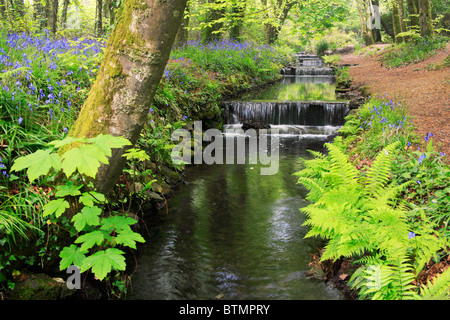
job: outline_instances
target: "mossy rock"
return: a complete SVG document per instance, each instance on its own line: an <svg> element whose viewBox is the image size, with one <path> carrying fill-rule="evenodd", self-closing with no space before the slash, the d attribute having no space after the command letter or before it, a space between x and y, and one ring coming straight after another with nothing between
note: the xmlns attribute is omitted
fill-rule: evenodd
<svg viewBox="0 0 450 320"><path fill-rule="evenodd" d="M25 273L20 276L19 280L16 284L14 289L9 296L9 300L61 300L67 298L76 292L74 290L70 290L62 279L56 279L42 273L34 274L27 274Z"/></svg>

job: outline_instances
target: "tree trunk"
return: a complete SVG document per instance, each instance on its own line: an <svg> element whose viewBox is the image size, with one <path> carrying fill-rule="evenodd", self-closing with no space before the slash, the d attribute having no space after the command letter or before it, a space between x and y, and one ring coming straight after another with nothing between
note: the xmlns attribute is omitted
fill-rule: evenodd
<svg viewBox="0 0 450 320"><path fill-rule="evenodd" d="M110 134L114 136L122 136L130 140L133 145L136 141L147 118L149 109L166 65L178 29L182 19L187 0L167 0L163 1L147 0L125 0L119 9L117 23L110 36L107 45L98 75L82 108L79 116L68 134L73 137L92 137L101 134ZM124 149L114 149L108 165L101 166L95 180L95 185L98 191L105 194L110 192L114 186L125 165Z"/></svg>
<svg viewBox="0 0 450 320"><path fill-rule="evenodd" d="M58 0L47 0L50 1L49 23L49 28L52 33L55 34L57 30L58 6Z"/></svg>
<svg viewBox="0 0 450 320"><path fill-rule="evenodd" d="M71 0L64 0L63 2L63 6L61 16L61 29L65 29L66 28L67 18L67 12L70 1Z"/></svg>
<svg viewBox="0 0 450 320"><path fill-rule="evenodd" d="M401 27L401 32L405 32L407 31L406 22L406 17L405 12L404 1L402 0L398 0L399 12Z"/></svg>
<svg viewBox="0 0 450 320"><path fill-rule="evenodd" d="M382 17L380 17L380 19L381 25L386 33L387 34L392 38L393 42L395 42L395 36L391 29L390 30L388 26Z"/></svg>
<svg viewBox="0 0 450 320"><path fill-rule="evenodd" d="M179 28L176 36L175 43L177 45L181 45L187 42L188 38L188 29L187 29L189 25L189 18L188 14L183 16L185 17L183 18ZM189 7L187 4L186 8L187 14L189 11Z"/></svg>
<svg viewBox="0 0 450 320"><path fill-rule="evenodd" d="M103 11L103 1L101 0L96 0L96 8L95 27L95 34L98 38L99 37L102 35L103 31L103 23L102 19Z"/></svg>
<svg viewBox="0 0 450 320"><path fill-rule="evenodd" d="M410 27L419 27L419 22L418 15L419 13L417 0L407 0L408 14L409 12Z"/></svg>
<svg viewBox="0 0 450 320"><path fill-rule="evenodd" d="M367 16L365 6L365 0L356 0L360 20L361 28L361 35L364 40L365 45L371 45L374 43L373 36L371 30L368 29L367 22Z"/></svg>
<svg viewBox="0 0 450 320"><path fill-rule="evenodd" d="M421 35L422 37L426 37L433 36L434 34L434 30L432 22L431 9L431 4L429 0L419 0L419 19Z"/></svg>
<svg viewBox="0 0 450 320"><path fill-rule="evenodd" d="M234 3L233 2L232 10L231 8L232 14L233 23L232 25L229 32L230 39L239 40L241 39L241 31L245 14L246 6L246 2L244 1L238 1Z"/></svg>
<svg viewBox="0 0 450 320"><path fill-rule="evenodd" d="M401 29L401 23L400 19L399 8L397 0L393 0L392 5L392 10L393 26L395 39L395 43L399 44L399 43L403 42L402 37L398 37L397 35L402 32Z"/></svg>
<svg viewBox="0 0 450 320"><path fill-rule="evenodd" d="M223 23L217 21L223 17L224 13L223 7L222 9L211 8L207 14L206 23L210 24L202 29L202 43L206 43L216 41L220 39L222 35L222 31ZM207 0L211 4L215 4L215 0Z"/></svg>

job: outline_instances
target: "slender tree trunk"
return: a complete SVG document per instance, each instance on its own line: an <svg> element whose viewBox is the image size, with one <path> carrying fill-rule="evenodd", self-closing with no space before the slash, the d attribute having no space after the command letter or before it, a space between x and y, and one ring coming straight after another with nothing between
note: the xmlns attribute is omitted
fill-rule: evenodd
<svg viewBox="0 0 450 320"><path fill-rule="evenodd" d="M395 38L395 43L399 44L400 43L403 41L402 37L399 37L398 34L402 32L401 25L400 15L399 10L398 2L397 0L393 0L392 3L392 10L393 26Z"/></svg>
<svg viewBox="0 0 450 320"><path fill-rule="evenodd" d="M236 1L238 2L234 2L231 10L232 12L233 23L230 29L229 34L229 35L231 39L240 40L241 38L241 31L245 14L246 6L246 2L244 1Z"/></svg>
<svg viewBox="0 0 450 320"><path fill-rule="evenodd" d="M380 19L381 25L386 33L387 34L392 38L393 42L395 42L395 36L392 31L388 26L382 17L380 17Z"/></svg>
<svg viewBox="0 0 450 320"><path fill-rule="evenodd" d="M418 14L419 16L418 4L417 0L407 0L408 14L409 12L410 27L419 27L419 23Z"/></svg>
<svg viewBox="0 0 450 320"><path fill-rule="evenodd" d="M429 0L419 0L419 19L421 34L422 37L426 37L433 36L434 34L434 30L432 22L431 9L431 4Z"/></svg>
<svg viewBox="0 0 450 320"><path fill-rule="evenodd" d="M123 136L128 139L134 144L137 140L148 115L148 111L168 60L171 49L184 12L187 0L167 0L163 1L147 0L125 0L119 9L117 23L110 36L107 45L98 75L82 108L79 116L68 134L73 137L92 137L101 134L110 134L116 136ZM95 180L95 185L98 191L107 194L113 188L125 164L124 149L114 149L108 165L101 166Z"/></svg>
<svg viewBox="0 0 450 320"><path fill-rule="evenodd" d="M407 30L406 23L406 19L405 10L404 1L402 0L398 0L399 9L399 13L401 22L401 28L402 32L406 32Z"/></svg>
<svg viewBox="0 0 450 320"><path fill-rule="evenodd" d="M67 18L67 14L68 8L70 1L71 0L64 0L63 2L63 6L61 16L61 29L65 29L66 28Z"/></svg>
<svg viewBox="0 0 450 320"><path fill-rule="evenodd" d="M374 24L373 23L372 27L373 28L367 32L371 32L371 35L368 35L373 43L381 42L381 34L380 30L376 28ZM378 0L368 0L367 3L368 10L367 14L368 16L367 20L369 19L373 19L374 17L375 11L374 6L379 6L379 4Z"/></svg>
<svg viewBox="0 0 450 320"><path fill-rule="evenodd" d="M186 43L188 39L188 35L189 17L189 7L187 4L186 9L186 13L183 18L176 36L175 43L176 45L180 45Z"/></svg>
<svg viewBox="0 0 450 320"><path fill-rule="evenodd" d="M364 40L365 45L372 45L374 42L373 34L371 30L369 30L367 22L368 20L368 11L366 7L366 0L357 0L357 4L360 21L361 27L361 35Z"/></svg>
<svg viewBox="0 0 450 320"><path fill-rule="evenodd" d="M223 26L222 22L216 22L224 16L224 8L211 8L207 14L206 21L209 25L202 29L202 43L206 43L216 41L220 39L223 33L221 30ZM208 0L208 4L209 3L213 5L220 3L213 0Z"/></svg>
<svg viewBox="0 0 450 320"><path fill-rule="evenodd" d="M52 33L55 34L57 30L58 10L58 0L47 0L51 2L50 3L49 22L49 28Z"/></svg>
<svg viewBox="0 0 450 320"><path fill-rule="evenodd" d="M103 31L103 23L102 19L103 13L102 8L103 10L103 1L101 0L96 0L96 9L95 28L95 33L97 37L100 37L102 35Z"/></svg>

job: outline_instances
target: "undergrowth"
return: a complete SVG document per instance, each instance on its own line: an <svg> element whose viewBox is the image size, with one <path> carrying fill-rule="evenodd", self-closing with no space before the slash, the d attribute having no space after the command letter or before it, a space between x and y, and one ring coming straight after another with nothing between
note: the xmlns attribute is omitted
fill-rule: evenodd
<svg viewBox="0 0 450 320"><path fill-rule="evenodd" d="M352 260L357 269L350 279L349 285L358 292L361 299L381 299L388 300L449 298L450 282L450 268L437 276L433 283L419 282L419 276L426 272L423 268L431 263L446 262L448 257L449 234L448 230L450 189L448 182L450 178L450 167L444 162L446 155L437 151L431 132L424 138L417 137L403 107L389 100L377 97L371 99L354 114L348 116L339 136L331 143L326 144L328 154L312 152L316 159L304 160L305 168L296 173L300 182L310 190L308 198L312 203L302 210L308 218L305 223L310 229L307 237L314 236L328 240L321 259L334 261L340 258L347 258Z"/></svg>

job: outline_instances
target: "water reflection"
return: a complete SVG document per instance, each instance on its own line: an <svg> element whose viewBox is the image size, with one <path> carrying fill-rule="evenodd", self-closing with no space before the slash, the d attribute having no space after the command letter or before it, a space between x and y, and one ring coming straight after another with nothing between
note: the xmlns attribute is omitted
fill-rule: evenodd
<svg viewBox="0 0 450 320"><path fill-rule="evenodd" d="M129 299L214 299L218 297L225 299L343 299L339 292L323 283L306 277L310 256L319 244L315 239L303 239L307 231L303 225L304 217L298 209L306 205L304 189L296 181L292 174L302 166L299 156L308 157L306 149L322 150L323 139L298 140L295 134L281 139L282 158L277 175L261 177L259 165L251 164L234 165L192 166L187 171L187 185L181 186L169 203L169 214L162 213L148 222L152 236L142 252Z"/></svg>
<svg viewBox="0 0 450 320"><path fill-rule="evenodd" d="M248 100L257 101L308 101L312 100L329 101L333 101L337 100L335 79L331 76L286 76L280 81L266 90L249 93L243 96L241 100L250 101Z"/></svg>

